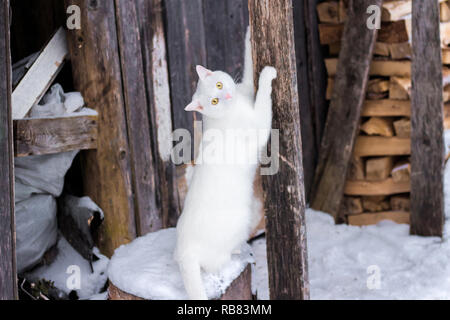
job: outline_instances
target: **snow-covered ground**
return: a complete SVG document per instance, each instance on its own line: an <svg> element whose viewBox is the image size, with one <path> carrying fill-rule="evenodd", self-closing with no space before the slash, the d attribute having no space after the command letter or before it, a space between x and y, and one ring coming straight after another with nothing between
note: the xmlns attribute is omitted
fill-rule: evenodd
<svg viewBox="0 0 450 320"><path fill-rule="evenodd" d="M427 237L409 236L409 225L399 225L389 221L382 221L378 225L361 227L334 224L333 219L327 214L308 209L306 213L308 255L311 299L450 299L450 222L450 161L445 170L444 182L446 221L443 239ZM252 245L256 261L253 277L253 285L260 299L269 299L265 239L255 241ZM450 141L450 132L446 131L447 146Z"/></svg>

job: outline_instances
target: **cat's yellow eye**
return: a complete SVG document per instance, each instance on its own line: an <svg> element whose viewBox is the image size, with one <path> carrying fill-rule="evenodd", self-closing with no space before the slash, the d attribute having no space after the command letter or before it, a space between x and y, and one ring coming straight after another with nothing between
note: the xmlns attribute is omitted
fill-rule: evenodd
<svg viewBox="0 0 450 320"><path fill-rule="evenodd" d="M216 87L221 90L222 88L223 90L223 84L221 82L217 82Z"/></svg>
<svg viewBox="0 0 450 320"><path fill-rule="evenodd" d="M214 98L214 100L213 98L211 102L212 104L213 105L217 105L219 103L219 99L218 98Z"/></svg>

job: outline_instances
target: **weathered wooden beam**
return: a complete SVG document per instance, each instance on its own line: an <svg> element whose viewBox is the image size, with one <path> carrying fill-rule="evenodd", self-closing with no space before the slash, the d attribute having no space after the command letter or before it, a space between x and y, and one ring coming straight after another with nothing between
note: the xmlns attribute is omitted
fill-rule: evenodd
<svg viewBox="0 0 450 320"><path fill-rule="evenodd" d="M80 150L97 149L97 144L98 130L97 126L98 118L95 114L88 116L75 116L59 118L51 118L29 119L14 120L14 156L19 157L59 153L74 150Z"/></svg>
<svg viewBox="0 0 450 320"><path fill-rule="evenodd" d="M269 65L275 67L278 72L278 76L273 85L273 128L279 129L279 156L281 160L278 172L274 175L263 177L263 185L265 197L266 217L266 231L270 293L271 299L309 299L308 271L305 220L305 197L303 181L302 151L299 102L296 69L292 0L249 0L249 9L255 74L257 79L263 67Z"/></svg>
<svg viewBox="0 0 450 320"><path fill-rule="evenodd" d="M17 286L16 265L15 242L14 201L14 177L13 154L13 138L12 121L11 96L12 84L10 46L10 5L9 0L0 2L0 73L2 76L0 79L0 300L8 300L17 299Z"/></svg>
<svg viewBox="0 0 450 320"><path fill-rule="evenodd" d="M382 0L349 1L348 18L345 27L342 45L336 75L335 84L319 156L319 161L317 166L311 206L315 209L330 213L333 217L337 218L353 147L359 124L361 111L365 97L370 65L377 32L377 29L367 29L366 24L367 16L366 12L368 5L381 5Z"/></svg>
<svg viewBox="0 0 450 320"><path fill-rule="evenodd" d="M86 152L83 162L83 177L84 191L105 211L105 220L100 229L99 242L100 248L106 255L111 256L115 248L136 238L135 206L133 196L131 165L131 152L127 137L128 133L127 128L121 69L118 51L119 46L118 41L114 0L99 1L77 0L66 0L65 5L78 5L81 10L81 30L70 30L67 34L75 88L82 93L87 105L91 106L99 112L98 129L98 150Z"/></svg>
<svg viewBox="0 0 450 320"><path fill-rule="evenodd" d="M444 202L443 185L444 151L443 130L442 65L439 29L439 4L435 1L413 1L412 6L413 62L412 61L411 139L412 152L411 159L411 233L426 236L442 236L444 221Z"/></svg>
<svg viewBox="0 0 450 320"><path fill-rule="evenodd" d="M370 136L358 136L355 143L354 150L354 155L361 157L374 156L378 156L411 155L411 142L409 138L388 137Z"/></svg>
<svg viewBox="0 0 450 320"><path fill-rule="evenodd" d="M142 47L151 48L152 42L141 45L140 29L138 13L140 9L134 1L127 2L115 0L117 26L124 99L130 151L130 160L132 175L132 181L134 193L137 235L144 235L150 232L160 230L163 226L163 219L161 213L158 209L155 184L155 175L157 174L152 152L151 129L151 121L148 109L149 105L148 96L145 85L146 79L144 72L144 60Z"/></svg>
<svg viewBox="0 0 450 320"><path fill-rule="evenodd" d="M409 192L411 188L410 185L410 181L395 182L391 177L387 179L382 181L348 181L346 182L344 191L345 195L354 196L372 196L387 195L403 193Z"/></svg>
<svg viewBox="0 0 450 320"><path fill-rule="evenodd" d="M175 168L170 159L172 147L172 116L170 94L166 44L162 4L162 0L136 0L142 52L144 61L144 75L147 94L149 101L148 109L150 114L153 157L156 167L155 178L155 189L159 214L162 218L163 227L175 227L180 212L180 208L176 178Z"/></svg>
<svg viewBox="0 0 450 320"><path fill-rule="evenodd" d="M178 1L180 0L165 0L166 25L168 49L169 70L171 89L171 96L173 115L173 123L174 129L181 128L188 129L193 137L193 132L194 113L188 112L184 112L184 107L191 101L193 93L195 92L198 76L195 71L195 65L206 65L206 50L202 0Z"/></svg>

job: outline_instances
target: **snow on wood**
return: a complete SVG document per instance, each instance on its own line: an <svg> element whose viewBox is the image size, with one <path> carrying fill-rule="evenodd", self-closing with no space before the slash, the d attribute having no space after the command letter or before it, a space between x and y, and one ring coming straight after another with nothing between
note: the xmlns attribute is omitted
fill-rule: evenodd
<svg viewBox="0 0 450 320"><path fill-rule="evenodd" d="M184 288L183 281L177 265L173 258L173 254L176 241L176 229L170 228L161 230L157 232L148 234L116 249L108 268L108 275L112 284L124 292L148 300L172 300L187 299L187 294ZM203 282L209 299L217 299L221 297L232 283L246 268L253 260L250 247L245 243L239 255L233 255L231 260L218 274L202 273Z"/></svg>
<svg viewBox="0 0 450 320"><path fill-rule="evenodd" d="M62 67L65 59L68 55L68 50L67 46L65 30L61 27L47 45L29 70L16 87L12 94L12 113L13 119L21 119L26 115L33 105L37 104L49 87Z"/></svg>

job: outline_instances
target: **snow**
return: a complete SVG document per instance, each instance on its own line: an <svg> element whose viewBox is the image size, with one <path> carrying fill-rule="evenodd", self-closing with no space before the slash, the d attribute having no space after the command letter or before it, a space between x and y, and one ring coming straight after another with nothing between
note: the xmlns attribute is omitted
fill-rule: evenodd
<svg viewBox="0 0 450 320"><path fill-rule="evenodd" d="M446 223L443 238L409 236L409 225L401 225L388 221L382 221L378 225L361 227L344 225L335 225L332 218L327 214L307 208L306 215L307 239L311 299L450 299L450 224L446 222L450 219L450 165L446 165L444 176L444 184ZM252 281L253 289L261 300L269 299L268 281L265 239L259 239L252 244L256 262ZM445 133L447 152L450 139L450 130ZM373 281L379 275L379 286L373 286Z"/></svg>
<svg viewBox="0 0 450 320"><path fill-rule="evenodd" d="M111 259L108 269L108 275L111 282L123 291L145 299L154 300L176 300L188 298L184 288L183 282L176 263L173 258L173 253L176 241L176 228L170 228L151 233L117 249ZM218 299L230 285L253 259L250 246L246 244L242 247L240 255L233 255L232 259L219 274L202 274L204 285L209 299Z"/></svg>
<svg viewBox="0 0 450 320"><path fill-rule="evenodd" d="M107 268L109 260L107 257L100 254L98 249L94 247L94 254L100 259L92 263L94 272L92 272L89 262L83 258L80 254L76 252L63 236L60 236L57 247L58 249L58 254L54 262L47 266L42 266L25 275L27 278L33 280L43 279L54 282L54 286L68 294L72 291L72 285L76 286L76 282L71 281L75 275L73 266L80 271L80 281L79 289L74 288L80 299L99 299L103 296L98 296L98 294L104 286L107 280Z"/></svg>

